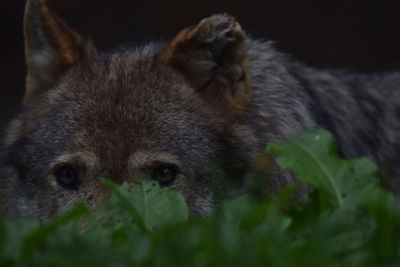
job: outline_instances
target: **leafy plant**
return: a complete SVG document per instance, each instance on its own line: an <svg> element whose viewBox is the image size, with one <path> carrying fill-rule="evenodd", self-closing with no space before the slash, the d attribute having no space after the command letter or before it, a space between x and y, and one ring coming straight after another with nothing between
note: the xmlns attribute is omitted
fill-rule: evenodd
<svg viewBox="0 0 400 267"><path fill-rule="evenodd" d="M367 158L344 160L337 157L335 142L331 134L319 129L312 129L287 142L269 144L266 153L274 153L280 167L291 169L300 180L312 186L313 190L297 203L288 203L291 190L283 190L279 195L268 195L261 201L257 201L248 194L222 203L215 213L204 219L189 217L186 203L180 194L161 188L154 182L144 181L139 184L125 184L118 186L103 178L103 182L112 192L112 197L93 212L81 204L47 224L41 225L33 221L13 221L0 218L0 266L201 266L395 266L400 265L400 202L388 192L380 188L377 168Z"/></svg>

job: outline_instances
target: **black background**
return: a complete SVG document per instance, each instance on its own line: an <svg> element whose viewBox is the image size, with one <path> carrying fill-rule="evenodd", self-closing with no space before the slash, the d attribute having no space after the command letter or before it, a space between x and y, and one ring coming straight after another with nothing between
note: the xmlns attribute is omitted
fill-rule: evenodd
<svg viewBox="0 0 400 267"><path fill-rule="evenodd" d="M260 1L250 0L244 1L206 0L202 1L176 0L163 1L159 0L138 1L118 0L49 0L49 5L76 30L86 37L93 39L99 49L109 49L118 44L131 43L135 44L169 38L184 27L197 23L200 19L215 13L228 13L236 17L249 35L275 40L281 49L314 66L326 68L346 68L367 72L400 69L400 0L268 0ZM0 12L1 53L0 70L1 85L0 94L0 131L17 112L24 88L26 70L24 59L22 22L25 0L2 1Z"/></svg>

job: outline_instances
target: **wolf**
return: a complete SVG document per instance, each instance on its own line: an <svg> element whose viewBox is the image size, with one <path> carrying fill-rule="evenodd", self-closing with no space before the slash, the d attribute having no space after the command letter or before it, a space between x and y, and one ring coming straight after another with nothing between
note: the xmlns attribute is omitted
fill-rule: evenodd
<svg viewBox="0 0 400 267"><path fill-rule="evenodd" d="M203 19L196 25L182 30L169 42L151 43L140 47L117 49L111 52L98 51L92 42L85 40L49 8L45 0L27 0L24 21L25 50L28 73L21 111L10 124L2 144L0 168L1 201L7 215L11 217L33 217L45 221L65 210L77 201L83 201L90 206L95 206L111 194L98 178L105 177L117 183L134 182L140 179L154 179L161 185L182 193L192 214L203 215L212 212L220 201L243 191L251 184L251 171L257 164L268 142L286 140L311 127L325 128L335 134L341 156L347 158L368 156L378 164L384 184L395 192L400 192L398 159L400 154L400 76L398 72L367 75L344 71L321 70L310 67L277 50L272 42L250 38L234 18L223 13ZM267 162L265 187L271 192L276 192L285 185L298 182L293 174L278 167L272 155L263 160Z"/></svg>

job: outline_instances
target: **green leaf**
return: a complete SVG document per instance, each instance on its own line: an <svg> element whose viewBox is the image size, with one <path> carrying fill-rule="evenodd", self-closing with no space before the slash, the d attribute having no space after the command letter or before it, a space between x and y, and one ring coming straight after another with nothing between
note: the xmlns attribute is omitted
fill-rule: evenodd
<svg viewBox="0 0 400 267"><path fill-rule="evenodd" d="M362 200L365 195L360 192L369 193L371 188L376 188L379 183L378 171L375 165L369 159L364 158L349 160L345 160L338 158L334 137L326 131L321 129L311 129L297 136L291 140L280 143L271 143L267 148L267 152L275 154L277 162L281 167L293 170L298 178L308 184L314 187L319 193L320 204L328 206L332 208L344 205L346 201L355 204Z"/></svg>
<svg viewBox="0 0 400 267"><path fill-rule="evenodd" d="M89 209L83 204L77 204L65 213L46 224L34 230L25 237L21 247L21 251L22 259L27 262L31 261L34 253L42 244L44 244L49 237L54 234L62 227L80 219L85 216L89 215Z"/></svg>
<svg viewBox="0 0 400 267"><path fill-rule="evenodd" d="M376 167L367 159L342 160L337 157L333 136L315 128L287 142L269 145L268 151L274 152L280 165L292 169L298 177L316 188L300 201L293 203L293 192L298 187L288 187L277 194L264 195L265 173L258 169L253 177L263 183L255 183L256 195L248 194L224 202L216 212L204 218L188 217L188 210L182 195L160 187L151 180L119 186L103 178L103 182L112 190L112 196L101 206L95 209L93 216L78 220L88 212L85 207L79 206L46 224L40 224L34 221L5 219L0 216L0 266L149 266L325 266L400 266L400 202L391 194L379 187Z"/></svg>
<svg viewBox="0 0 400 267"><path fill-rule="evenodd" d="M172 191L165 188L160 188L157 182L146 180L141 181L140 184L128 184L126 183L119 187L105 179L102 179L103 183L111 189L115 198L128 210L134 220L142 225L147 229L153 231L168 226L186 222L188 218L188 209L185 200L181 194Z"/></svg>

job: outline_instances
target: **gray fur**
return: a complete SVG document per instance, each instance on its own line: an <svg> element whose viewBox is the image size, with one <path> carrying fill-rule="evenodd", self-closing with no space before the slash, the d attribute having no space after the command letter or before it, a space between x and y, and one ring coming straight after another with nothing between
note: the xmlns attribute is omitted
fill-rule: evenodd
<svg viewBox="0 0 400 267"><path fill-rule="evenodd" d="M211 212L222 199L242 191L251 183L249 174L256 159L263 151L267 142L286 140L311 127L321 127L332 131L338 140L340 153L345 157L369 156L381 167L382 175L389 178L385 182L393 191L398 191L399 170L396 164L400 151L400 105L399 74L364 75L339 71L317 70L304 65L283 54L276 51L272 43L247 38L243 43L243 31L233 19L221 14L202 21L196 29L217 36L209 42L217 42L218 47L208 53L189 50L198 48L186 47L185 38L190 38L190 28L176 38L178 45L156 44L109 53L98 52L92 47L87 49L86 55L60 73L55 73L56 80L50 88L32 89L21 113L11 124L4 142L0 168L1 199L8 215L14 217L35 217L45 220L64 210L79 199L95 206L110 193L98 180L99 176L107 177L117 183L136 180L138 171L145 173L161 160L175 165L179 170L177 178L170 188L183 194L192 213L202 215ZM60 164L69 164L79 170L81 181L79 190L67 190L58 185L53 172ZM274 164L267 170L269 190L276 193L283 185L297 181L290 172L281 170ZM182 52L186 55L195 55L200 72L214 71L210 77L191 80L193 70L180 69L183 65L170 60L182 60L172 54ZM226 111L227 102L238 101L244 108L240 112ZM246 103L247 95L241 88L246 88L247 80L251 81L252 96ZM225 92L214 92L221 86L230 86ZM390 178L386 172L385 166L389 166ZM216 93L212 105L208 101ZM229 58L224 54L229 46ZM197 84L204 86L200 91Z"/></svg>
<svg viewBox="0 0 400 267"><path fill-rule="evenodd" d="M249 39L248 44L254 95L248 113L248 120L254 122L254 126L261 135L259 140L277 141L289 138L310 127L320 127L333 132L338 142L340 155L346 158L368 156L380 167L381 175L384 179L384 184L396 193L400 192L399 182L400 174L396 163L400 155L400 118L398 112L400 105L400 73L364 74L341 70L319 70L300 63L287 56L276 51L271 42L265 42Z"/></svg>

